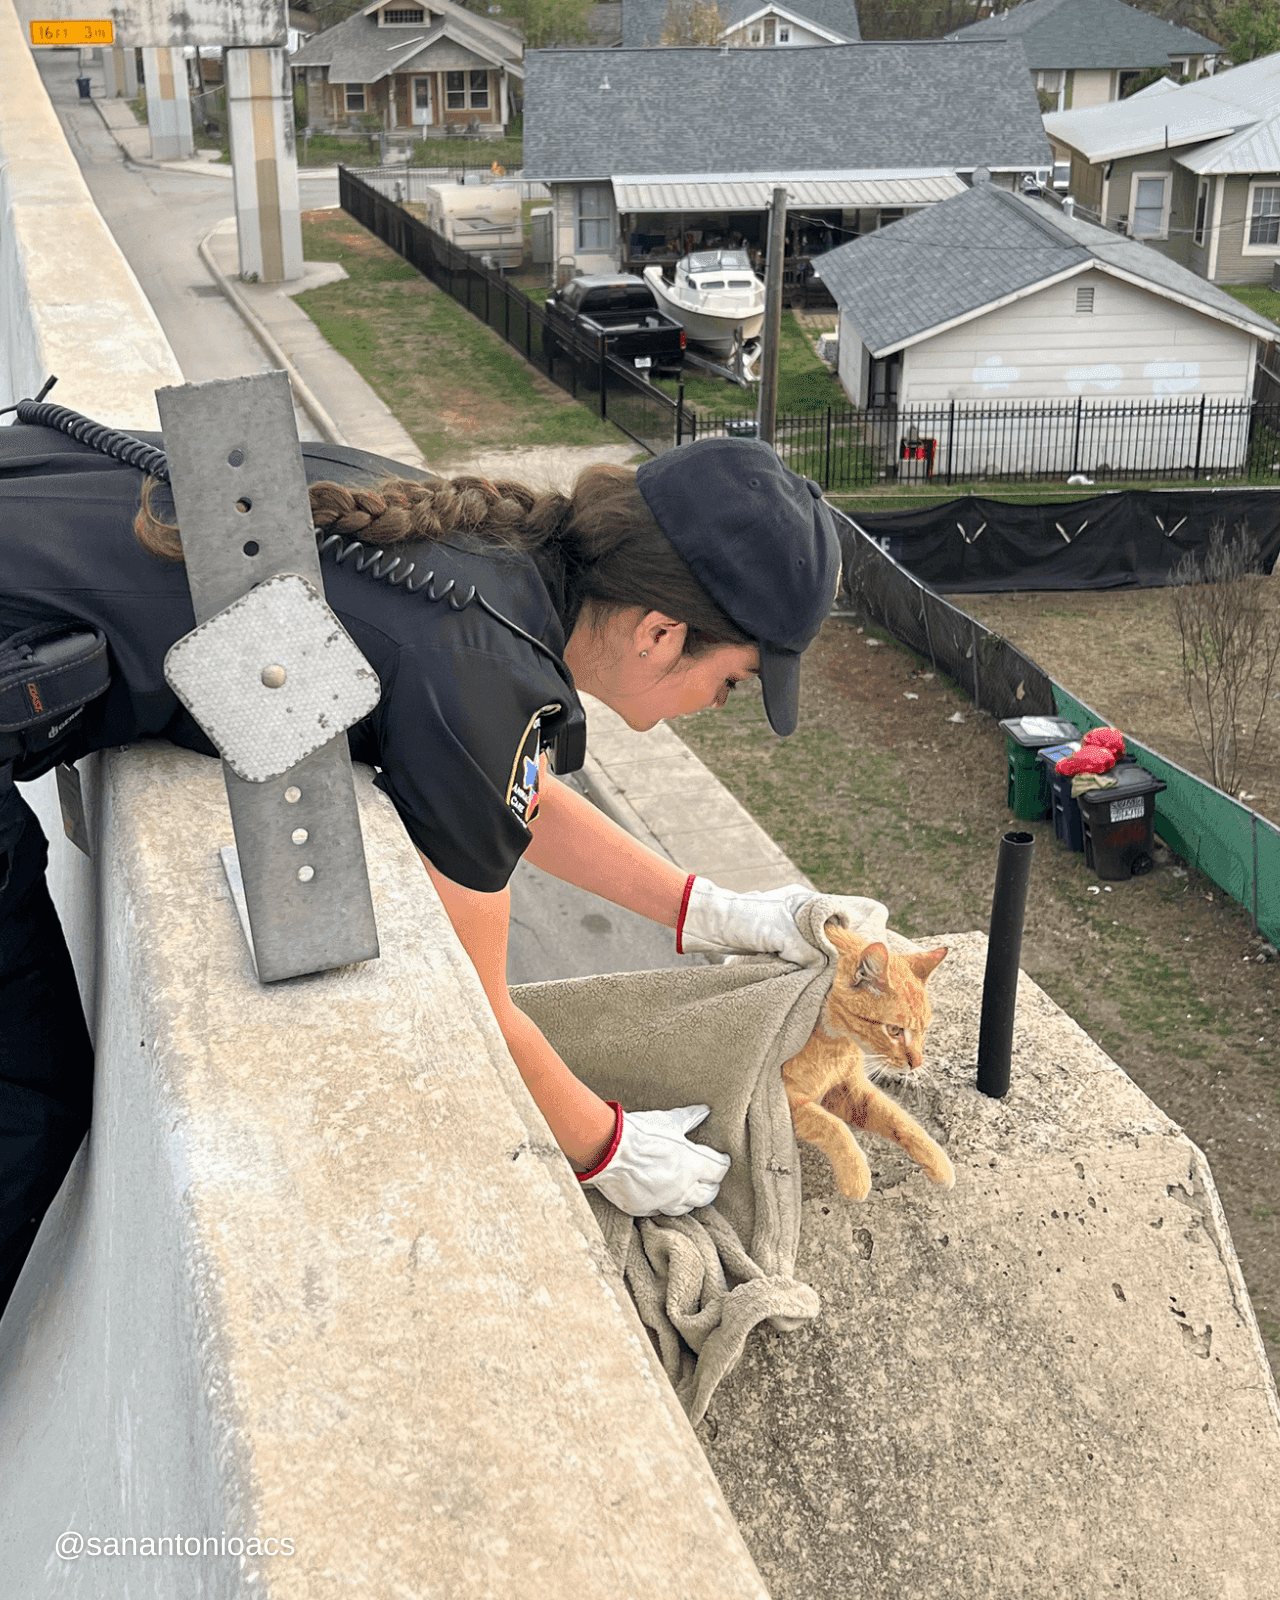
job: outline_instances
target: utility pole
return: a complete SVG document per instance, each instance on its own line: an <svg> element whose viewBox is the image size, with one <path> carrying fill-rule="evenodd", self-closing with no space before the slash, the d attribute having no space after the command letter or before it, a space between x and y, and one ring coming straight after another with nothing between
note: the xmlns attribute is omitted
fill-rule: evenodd
<svg viewBox="0 0 1280 1600"><path fill-rule="evenodd" d="M765 308L762 336L761 372L757 416L757 437L772 445L775 440L783 267L786 244L787 191L785 187L774 187L769 224Z"/></svg>

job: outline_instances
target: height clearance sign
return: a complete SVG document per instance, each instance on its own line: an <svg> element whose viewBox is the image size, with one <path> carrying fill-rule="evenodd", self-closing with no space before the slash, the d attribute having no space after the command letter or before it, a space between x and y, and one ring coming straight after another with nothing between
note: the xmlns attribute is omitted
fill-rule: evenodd
<svg viewBox="0 0 1280 1600"><path fill-rule="evenodd" d="M97 46L114 44L114 28L112 20L92 20L46 21L32 21L29 26L32 47Z"/></svg>

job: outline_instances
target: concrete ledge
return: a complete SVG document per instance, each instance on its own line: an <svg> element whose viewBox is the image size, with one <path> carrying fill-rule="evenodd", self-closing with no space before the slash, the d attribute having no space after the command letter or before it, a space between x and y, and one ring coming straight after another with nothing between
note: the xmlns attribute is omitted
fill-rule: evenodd
<svg viewBox="0 0 1280 1600"><path fill-rule="evenodd" d="M255 983L215 851L231 838L220 770L213 762L158 744L107 757L92 823L105 873L99 934L99 1086L92 1138L48 1219L0 1331L0 1560L12 1593L117 1596L130 1593L323 1597L338 1594L563 1597L568 1592L761 1597L764 1592L698 1446L658 1369L576 1183L515 1072L475 978L391 806L360 769L358 787L383 953L381 961L262 989ZM60 1562L53 1543L67 1529L92 1537L289 1538L293 1555Z"/></svg>
<svg viewBox="0 0 1280 1600"><path fill-rule="evenodd" d="M958 1174L953 1191L934 1190L898 1148L870 1135L860 1138L876 1177L867 1203L847 1202L835 1191L825 1157L803 1145L804 1220L797 1274L818 1287L824 1306L819 1322L791 1336L757 1339L717 1394L700 1436L775 1600L854 1595L863 1600L936 1600L943 1595L1081 1600L1119 1593L1133 1600L1261 1600L1276 1593L1280 1531L1280 1420L1276 1391L1205 1157L1040 989L1021 977L1011 1093L1003 1102L984 1098L973 1086L986 938L965 933L930 982L936 1016L930 1038L931 1080L900 1097L946 1147Z"/></svg>
<svg viewBox="0 0 1280 1600"><path fill-rule="evenodd" d="M99 216L51 106L11 0L0 0L0 392L2 405L35 394L52 373L60 380L51 398L118 427L157 428L154 389L183 380L163 332L132 271Z"/></svg>

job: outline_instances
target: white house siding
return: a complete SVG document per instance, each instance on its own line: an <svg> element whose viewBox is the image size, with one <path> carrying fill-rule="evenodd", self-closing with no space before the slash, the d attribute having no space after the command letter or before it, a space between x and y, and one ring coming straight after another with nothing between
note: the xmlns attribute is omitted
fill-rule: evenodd
<svg viewBox="0 0 1280 1600"><path fill-rule="evenodd" d="M759 48L770 47L789 48L831 45L832 40L786 19L777 24L790 31L788 40L778 39L774 17L758 19L748 27L740 28L725 36L724 42L732 48Z"/></svg>
<svg viewBox="0 0 1280 1600"><path fill-rule="evenodd" d="M837 377L847 395L855 406L865 407L868 392L870 365L870 354L849 319L841 312L837 327Z"/></svg>
<svg viewBox="0 0 1280 1600"><path fill-rule="evenodd" d="M1108 103L1117 97L1116 90L1117 73L1112 70L1074 69L1067 72L1066 91L1064 109L1074 110Z"/></svg>
<svg viewBox="0 0 1280 1600"><path fill-rule="evenodd" d="M572 274L617 273L620 253L617 212L613 201L611 189L606 180L603 186L609 190L608 206L609 210L608 246L597 251L578 250L577 246L580 184L552 184L555 246L558 274L566 278Z"/></svg>
<svg viewBox="0 0 1280 1600"><path fill-rule="evenodd" d="M1181 305L1097 271L1088 271L914 345L904 352L898 401L904 429L920 406L936 407L925 428L917 415L918 432L938 440L937 459L945 460L951 401L960 414L951 448L953 473L1015 472L1038 466L1062 472L1116 469L1236 466L1243 457L1247 434L1247 415L1201 430L1199 405L1202 396L1246 403L1251 396L1256 342L1246 334ZM1000 425L963 416L977 406L1000 406L1007 414ZM1126 402L1168 408L1163 418L1121 416ZM1067 409L1056 417L1023 415L1047 400ZM1078 290L1093 288L1093 313L1076 312Z"/></svg>

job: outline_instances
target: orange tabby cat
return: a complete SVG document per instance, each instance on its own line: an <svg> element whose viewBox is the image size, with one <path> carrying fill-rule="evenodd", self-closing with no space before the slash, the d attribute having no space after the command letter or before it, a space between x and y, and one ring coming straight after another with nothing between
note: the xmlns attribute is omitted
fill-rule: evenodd
<svg viewBox="0 0 1280 1600"><path fill-rule="evenodd" d="M809 1043L783 1066L783 1080L797 1136L818 1145L831 1161L840 1191L848 1198L866 1199L871 1187L871 1171L847 1124L870 1130L900 1144L934 1183L951 1187L955 1175L946 1154L904 1110L870 1082L866 1067L915 1071L921 1067L923 1038L932 1014L924 982L948 952L945 947L921 954L891 954L884 943L870 941L832 924L826 931L840 954L835 979Z"/></svg>

